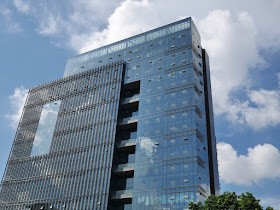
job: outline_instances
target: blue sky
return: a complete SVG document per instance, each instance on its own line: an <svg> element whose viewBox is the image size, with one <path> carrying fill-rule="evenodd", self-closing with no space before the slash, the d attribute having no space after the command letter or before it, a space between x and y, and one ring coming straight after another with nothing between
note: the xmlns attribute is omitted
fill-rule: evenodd
<svg viewBox="0 0 280 210"><path fill-rule="evenodd" d="M222 191L250 192L263 201L263 206L270 205L280 210L280 144L279 140L280 116L280 35L280 0L241 1L215 0L210 2L205 0L123 0L92 1L80 0L57 1L29 0L1 0L0 5L0 56L1 66L0 89L0 130L1 134L0 161L0 174L3 174L28 88L62 77L67 59L72 56L95 48L180 19L185 17L192 16L200 32L203 46L208 52L210 58L216 131L218 141L220 178Z"/></svg>

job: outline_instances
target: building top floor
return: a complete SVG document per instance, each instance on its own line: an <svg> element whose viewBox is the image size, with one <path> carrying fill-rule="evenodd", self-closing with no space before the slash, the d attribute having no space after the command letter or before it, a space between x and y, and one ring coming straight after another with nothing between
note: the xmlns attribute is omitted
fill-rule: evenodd
<svg viewBox="0 0 280 210"><path fill-rule="evenodd" d="M115 54L119 57L123 51L127 49L128 51L142 44L148 43L152 44L153 40L166 36L174 34L174 33L188 29L191 29L196 38L200 41L200 36L191 18L191 17L172 23L152 30L151 30L131 37L99 48L70 58L68 59L65 70L64 77L77 73L79 73L88 70L86 67L89 63L91 67L94 59L95 62L102 62L96 59L106 56L111 58L110 56ZM98 63L98 65L102 65L105 63Z"/></svg>

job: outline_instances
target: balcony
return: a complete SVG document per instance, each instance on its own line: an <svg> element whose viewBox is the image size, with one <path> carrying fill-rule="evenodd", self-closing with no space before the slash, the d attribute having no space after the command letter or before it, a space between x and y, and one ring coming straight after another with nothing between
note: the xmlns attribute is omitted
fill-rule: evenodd
<svg viewBox="0 0 280 210"><path fill-rule="evenodd" d="M135 94L134 96L127 98L123 99L121 102L121 104L125 104L134 103L139 101L139 94Z"/></svg>
<svg viewBox="0 0 280 210"><path fill-rule="evenodd" d="M123 176L132 176L134 173L134 162L131 163L121 164L120 164L115 167L113 171L116 174Z"/></svg>
<svg viewBox="0 0 280 210"><path fill-rule="evenodd" d="M117 142L117 148L122 148L135 147L136 145L136 139L126 139L128 140L123 140L119 142Z"/></svg>
<svg viewBox="0 0 280 210"><path fill-rule="evenodd" d="M124 118L123 117L120 121L119 119L118 125L125 125L130 126L128 125L134 124L138 122L138 114L130 117Z"/></svg>
<svg viewBox="0 0 280 210"><path fill-rule="evenodd" d="M112 193L111 199L118 200L123 200L132 199L132 190L118 190L120 191L116 191Z"/></svg>
<svg viewBox="0 0 280 210"><path fill-rule="evenodd" d="M129 124L134 123L138 121L138 117L127 117L129 118L124 118L121 120L119 122L120 125L127 124Z"/></svg>

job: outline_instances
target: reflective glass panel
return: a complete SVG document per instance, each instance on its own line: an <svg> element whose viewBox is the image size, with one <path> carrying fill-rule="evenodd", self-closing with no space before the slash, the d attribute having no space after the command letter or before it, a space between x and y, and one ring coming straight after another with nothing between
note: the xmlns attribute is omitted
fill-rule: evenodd
<svg viewBox="0 0 280 210"><path fill-rule="evenodd" d="M32 150L31 152L31 156L39 155L43 154L47 154L49 151L53 134L56 122L59 109L61 101L54 101L56 102L49 103L44 105L41 114L38 127L33 144Z"/></svg>

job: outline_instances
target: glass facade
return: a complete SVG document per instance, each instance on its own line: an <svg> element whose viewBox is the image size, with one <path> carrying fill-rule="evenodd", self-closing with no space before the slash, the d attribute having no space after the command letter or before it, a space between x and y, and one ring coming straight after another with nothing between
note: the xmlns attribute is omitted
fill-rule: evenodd
<svg viewBox="0 0 280 210"><path fill-rule="evenodd" d="M191 18L179 21L101 48L70 58L67 63L63 79L30 89L29 94L17 132L1 185L0 198L0 209L35 209L40 207L58 209L187 209L189 201L204 201L210 193L219 194L219 188L216 145L212 105L209 65L207 54L201 46L199 34Z"/></svg>
<svg viewBox="0 0 280 210"><path fill-rule="evenodd" d="M34 156L43 154L47 154L49 151L56 122L60 104L62 102L58 101L54 101L56 102L49 103L44 105L41 114L38 126L35 137L33 143L33 145L30 156Z"/></svg>

